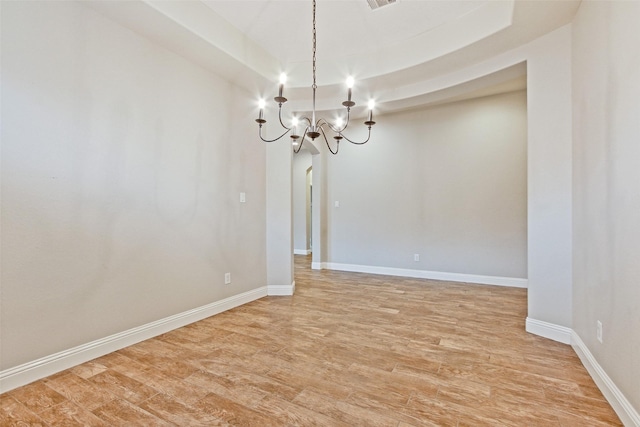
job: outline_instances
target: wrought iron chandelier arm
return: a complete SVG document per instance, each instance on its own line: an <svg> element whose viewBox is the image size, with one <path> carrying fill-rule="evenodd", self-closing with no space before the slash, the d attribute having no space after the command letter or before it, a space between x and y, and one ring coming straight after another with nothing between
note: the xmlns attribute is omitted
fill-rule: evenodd
<svg viewBox="0 0 640 427"><path fill-rule="evenodd" d="M323 127L319 127L320 130L326 144L329 150L333 155L337 155L339 150L339 140L336 140L336 144L337 143L335 152L332 150L330 145L328 141Z"/></svg>
<svg viewBox="0 0 640 427"><path fill-rule="evenodd" d="M349 125L350 119L350 107L347 107L347 111L345 123L341 131L340 132L344 131L347 127Z"/></svg>
<svg viewBox="0 0 640 427"><path fill-rule="evenodd" d="M312 126L312 122L311 119L305 116L298 119L299 121L306 122L307 124L307 129Z"/></svg>
<svg viewBox="0 0 640 427"><path fill-rule="evenodd" d="M340 134L340 136L341 136L346 140L351 143L357 145L363 145L367 143L370 139L371 133L371 126L369 126L368 129L368 135L366 140L361 142L354 141L345 136L346 135Z"/></svg>
<svg viewBox="0 0 640 427"><path fill-rule="evenodd" d="M298 148L294 147L293 150L295 154L299 153L302 147L303 143L305 139L306 132L308 131L309 127L310 126L307 126L304 131L301 137L300 142L297 147Z"/></svg>
<svg viewBox="0 0 640 427"><path fill-rule="evenodd" d="M279 111L278 116L280 124L284 129L290 130L293 129L286 126L285 126L282 120L282 103L279 103Z"/></svg>
<svg viewBox="0 0 640 427"><path fill-rule="evenodd" d="M316 126L321 128L322 127L326 125L333 131L335 131L334 130L331 124L324 119L322 118L321 118L317 120L316 125Z"/></svg>
<svg viewBox="0 0 640 427"><path fill-rule="evenodd" d="M260 126L259 129L259 136L262 141L265 142L269 143L274 142L279 140L286 135L288 134L291 129L287 129L283 134L274 139L269 140L264 138L262 135L262 126Z"/></svg>
<svg viewBox="0 0 640 427"><path fill-rule="evenodd" d="M329 122L322 118L318 120L317 125L319 127L323 127L321 126L327 125L334 133L339 134L344 131L347 128L348 124L349 118L347 115L347 119L345 124L340 128L335 127Z"/></svg>

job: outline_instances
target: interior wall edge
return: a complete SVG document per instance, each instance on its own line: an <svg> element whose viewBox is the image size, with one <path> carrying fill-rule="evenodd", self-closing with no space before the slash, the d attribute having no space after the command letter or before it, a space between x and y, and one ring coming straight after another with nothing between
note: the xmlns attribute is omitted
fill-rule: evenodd
<svg viewBox="0 0 640 427"><path fill-rule="evenodd" d="M525 330L529 333L559 342L565 344L571 344L571 339L572 329L567 327L527 317Z"/></svg>
<svg viewBox="0 0 640 427"><path fill-rule="evenodd" d="M256 300L268 295L268 288L264 286L258 288L152 322L96 340L7 369L0 372L0 393L3 393L96 358L195 322Z"/></svg>
<svg viewBox="0 0 640 427"><path fill-rule="evenodd" d="M571 345L592 378L625 426L640 427L640 414L632 405L626 397L600 365L589 349L576 332L572 330L571 335Z"/></svg>
<svg viewBox="0 0 640 427"><path fill-rule="evenodd" d="M526 318L526 331L539 336L566 344L570 344L578 356L584 366L606 399L611 405L625 426L634 427L640 427L640 415L622 392L601 366L577 333L573 329L530 318Z"/></svg>
<svg viewBox="0 0 640 427"><path fill-rule="evenodd" d="M334 270L364 273L426 279L467 283L524 288L528 288L528 280L524 278L503 277L478 275L421 270L407 269L388 267L372 266L348 264L334 263L327 263L324 268Z"/></svg>
<svg viewBox="0 0 640 427"><path fill-rule="evenodd" d="M267 285L267 296L290 296L294 295L295 291L295 280L289 285Z"/></svg>
<svg viewBox="0 0 640 427"><path fill-rule="evenodd" d="M312 270L317 270L328 269L329 267L328 268L329 263L323 262L312 262L311 266Z"/></svg>

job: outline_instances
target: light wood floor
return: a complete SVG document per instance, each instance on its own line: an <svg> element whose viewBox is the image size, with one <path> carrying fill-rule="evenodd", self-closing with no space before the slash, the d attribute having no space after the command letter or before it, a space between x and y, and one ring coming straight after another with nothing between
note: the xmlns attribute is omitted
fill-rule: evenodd
<svg viewBox="0 0 640 427"><path fill-rule="evenodd" d="M311 271L309 257L296 256L296 293L294 297L268 297L124 349L2 395L0 399L0 425L72 425L105 426L135 425L334 426L591 426L622 425L570 347L525 333L526 290L330 271Z"/></svg>

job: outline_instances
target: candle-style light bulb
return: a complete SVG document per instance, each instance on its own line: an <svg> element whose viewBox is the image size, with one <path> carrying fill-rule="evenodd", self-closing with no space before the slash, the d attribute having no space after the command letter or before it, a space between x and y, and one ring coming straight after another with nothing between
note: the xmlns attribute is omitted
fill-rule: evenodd
<svg viewBox="0 0 640 427"><path fill-rule="evenodd" d="M348 88L353 88L354 83L355 81L353 76L348 76L346 82Z"/></svg>
<svg viewBox="0 0 640 427"><path fill-rule="evenodd" d="M349 101L350 103L352 96L352 89L354 84L354 80L353 76L348 76L346 82L346 84L348 88L348 94L347 101Z"/></svg>
<svg viewBox="0 0 640 427"><path fill-rule="evenodd" d="M352 76L348 76L346 83L348 90L347 100L342 102L342 105L347 108L347 112L348 111L354 106L355 106L355 102L352 101L352 88L354 84L354 79Z"/></svg>
<svg viewBox="0 0 640 427"><path fill-rule="evenodd" d="M375 101L373 100L369 100L368 104L369 112L368 122L373 122L373 115L372 117L373 110L375 106Z"/></svg>
<svg viewBox="0 0 640 427"><path fill-rule="evenodd" d="M337 129L341 129L344 123L344 119L343 121L342 117L337 117L335 121L335 128Z"/></svg>
<svg viewBox="0 0 640 427"><path fill-rule="evenodd" d="M298 121L297 117L294 116L292 119L292 135L297 135L297 129Z"/></svg>
<svg viewBox="0 0 640 427"><path fill-rule="evenodd" d="M263 111L265 107L266 103L264 99L260 98L258 102L259 110L259 115L258 120L263 120Z"/></svg>
<svg viewBox="0 0 640 427"><path fill-rule="evenodd" d="M279 83L279 95L277 96L282 97L283 95L283 89L285 82L286 84L287 76L284 72L280 74Z"/></svg>

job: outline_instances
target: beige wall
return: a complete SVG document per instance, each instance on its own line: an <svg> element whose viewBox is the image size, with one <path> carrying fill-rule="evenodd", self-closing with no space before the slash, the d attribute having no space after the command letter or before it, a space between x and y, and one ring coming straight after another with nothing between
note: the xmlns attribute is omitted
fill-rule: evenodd
<svg viewBox="0 0 640 427"><path fill-rule="evenodd" d="M307 176L308 170L312 165L312 154L307 150L302 150L298 153L294 154L293 167L293 216L294 238L294 252L301 253L310 249L309 243L311 239L308 227L308 221L310 217L308 210L308 197L307 193L308 189Z"/></svg>
<svg viewBox="0 0 640 427"><path fill-rule="evenodd" d="M573 328L605 371L635 408L636 412L640 411L640 105L640 78L640 33L638 29L640 2L591 2L582 3L573 25L573 50L574 162L573 185L574 195ZM603 325L603 343L596 340L596 323L599 319Z"/></svg>
<svg viewBox="0 0 640 427"><path fill-rule="evenodd" d="M266 183L267 201L266 212L267 276L267 283L270 288L269 295L291 295L294 289L293 240L293 220L292 216L293 206L292 180L293 176L293 158L290 142L286 140L266 144L266 166L267 170ZM246 122L240 126L247 126ZM261 142L253 140L257 143Z"/></svg>
<svg viewBox="0 0 640 427"><path fill-rule="evenodd" d="M570 342L572 299L572 180L572 114L571 91L571 28L569 24L543 36L526 46L527 53L528 163L528 274L529 284L527 330L534 333L566 343Z"/></svg>
<svg viewBox="0 0 640 427"><path fill-rule="evenodd" d="M344 143L338 156L329 158L329 206L330 218L329 261L333 263L516 278L527 278L527 120L526 93L522 91L454 103L426 109L379 116L380 125L374 128L372 140L362 147ZM414 261L414 254L420 254L420 261Z"/></svg>
<svg viewBox="0 0 640 427"><path fill-rule="evenodd" d="M265 150L256 141L252 120L252 97L221 78L152 43L76 2L2 2L2 265L0 333L1 337L0 370L266 285L265 238ZM232 285L223 285L224 272L232 272ZM246 192L247 203L239 204L239 192Z"/></svg>

